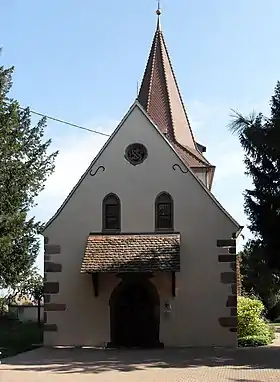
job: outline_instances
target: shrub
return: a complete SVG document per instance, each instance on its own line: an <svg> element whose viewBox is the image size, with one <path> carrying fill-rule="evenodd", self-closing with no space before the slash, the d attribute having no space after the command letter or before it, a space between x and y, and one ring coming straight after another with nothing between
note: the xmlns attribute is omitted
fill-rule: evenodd
<svg viewBox="0 0 280 382"><path fill-rule="evenodd" d="M271 342L275 339L276 335L276 328L274 326L270 325L269 324L269 328L270 334Z"/></svg>
<svg viewBox="0 0 280 382"><path fill-rule="evenodd" d="M254 336L249 336L238 338L238 346L247 347L251 347L268 345L270 342L269 338L261 336L253 335Z"/></svg>
<svg viewBox="0 0 280 382"><path fill-rule="evenodd" d="M272 342L274 338L275 334L270 326L263 317L264 307L263 303L255 297L254 298L241 296L242 297L238 297L238 313L237 317L238 323L237 331L238 337L238 342L239 346L255 346L266 345Z"/></svg>

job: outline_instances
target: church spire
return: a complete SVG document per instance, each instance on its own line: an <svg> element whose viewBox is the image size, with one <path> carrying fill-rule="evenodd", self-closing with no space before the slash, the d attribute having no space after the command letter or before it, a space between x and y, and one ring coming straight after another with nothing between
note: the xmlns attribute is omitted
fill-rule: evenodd
<svg viewBox="0 0 280 382"><path fill-rule="evenodd" d="M158 8L156 12L158 17L157 25L148 60L138 97L139 101L160 130L171 140L188 147L193 151L198 152L191 128L175 76L167 49L160 23L161 10L160 7L160 1L158 1Z"/></svg>

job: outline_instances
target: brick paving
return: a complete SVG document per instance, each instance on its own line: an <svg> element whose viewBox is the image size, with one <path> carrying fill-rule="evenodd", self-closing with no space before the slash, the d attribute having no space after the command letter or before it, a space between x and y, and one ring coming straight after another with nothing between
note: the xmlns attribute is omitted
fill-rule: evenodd
<svg viewBox="0 0 280 382"><path fill-rule="evenodd" d="M80 349L52 349L42 348L3 360L0 366L0 382L44 382L48 381L61 382L75 381L80 382L94 381L99 382L116 382L120 381L141 382L145 381L154 382L209 381L237 381L242 382L253 381L257 382L266 381L280 381L280 333L273 346L247 349L224 349L220 348L212 349L174 349L127 351Z"/></svg>

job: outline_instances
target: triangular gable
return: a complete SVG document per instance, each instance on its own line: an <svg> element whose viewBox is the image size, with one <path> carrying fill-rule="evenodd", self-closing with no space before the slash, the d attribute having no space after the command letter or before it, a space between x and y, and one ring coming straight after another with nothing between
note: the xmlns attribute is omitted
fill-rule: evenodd
<svg viewBox="0 0 280 382"><path fill-rule="evenodd" d="M198 178L178 153L169 141L154 123L149 116L137 99L132 106L131 106L126 114L117 127L103 146L99 152L90 164L86 170L77 183L66 198L60 207L44 226L42 232L55 220L83 181L91 169L114 138L121 128L124 123L135 108L139 109L149 121L149 122L174 153L177 157L179 161L181 166L191 174L195 181L199 183L200 185L213 201L217 206L232 222L236 227L238 231L241 227L225 209L221 205L213 195L202 182Z"/></svg>

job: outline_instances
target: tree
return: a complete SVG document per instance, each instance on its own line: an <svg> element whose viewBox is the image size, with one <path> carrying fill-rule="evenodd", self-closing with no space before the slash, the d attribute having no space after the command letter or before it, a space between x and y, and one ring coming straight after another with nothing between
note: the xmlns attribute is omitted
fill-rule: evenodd
<svg viewBox="0 0 280 382"><path fill-rule="evenodd" d="M248 295L254 295L262 300L268 313L280 299L279 292L280 278L280 274L278 270L272 270L268 265L265 256L261 253L262 249L256 241L249 240L245 245L242 251L238 254L241 258L240 269L242 281L242 288L244 293Z"/></svg>
<svg viewBox="0 0 280 382"><path fill-rule="evenodd" d="M28 304L33 303L37 305L38 309L37 317L38 325L42 324L41 323L41 304L44 294L44 286L43 277L39 274L37 269L34 267L30 269L28 275L24 278L22 278L20 282L15 285L7 290L6 294L3 298L2 304L8 306L12 304Z"/></svg>
<svg viewBox="0 0 280 382"><path fill-rule="evenodd" d="M250 278L250 283L255 285L254 289L267 298L270 292L265 290L265 283L268 289L273 285L274 293L278 294L279 290L279 284L278 280L280 269L280 237L279 233L280 221L280 82L278 82L275 89L275 92L271 100L271 113L270 117L264 117L261 113L257 114L253 114L247 118L236 112L230 125L231 130L238 135L241 144L245 153L245 160L246 174L251 177L253 185L252 189L247 189L244 194L245 200L244 207L250 223L249 228L253 235L253 238L248 245L243 254L243 262L247 267L247 275L242 283L245 284Z"/></svg>
<svg viewBox="0 0 280 382"><path fill-rule="evenodd" d="M266 118L261 114L253 115L247 119L238 113L234 115L231 125L233 132L237 133L242 146L245 152L245 161L246 173L251 177L253 184L253 189L249 190L245 190L245 212L247 215L250 223L249 228L253 234L255 239L262 248L262 252L266 258L270 267L280 269L280 237L279 233L280 221L280 82L278 82L271 103L271 114L270 118Z"/></svg>
<svg viewBox="0 0 280 382"><path fill-rule="evenodd" d="M29 298L34 302L35 302L38 308L37 316L37 320L39 327L41 323L41 302L43 298L44 294L44 285L43 278L38 272L36 268L32 268L30 272L28 277L21 282L18 286L18 294L22 296L25 296Z"/></svg>
<svg viewBox="0 0 280 382"><path fill-rule="evenodd" d="M12 84L12 78L13 68L7 69L0 66L0 184L0 288L12 287L19 283L29 272L35 262L39 249L38 234L41 228L41 223L29 216L31 209L36 205L35 200L38 195L43 189L47 178L54 170L54 161L58 152L49 154L50 139L44 142L43 138L46 125L45 117L33 126L29 108L22 109L17 101L8 97Z"/></svg>
<svg viewBox="0 0 280 382"><path fill-rule="evenodd" d="M41 323L41 302L44 296L44 286L43 277L39 275L37 275L39 276L33 279L33 283L31 285L30 292L37 304L37 309L38 307L37 314L37 322L39 327Z"/></svg>
<svg viewBox="0 0 280 382"><path fill-rule="evenodd" d="M1 317L4 313L7 313L8 309L7 301L4 296L0 296L0 319Z"/></svg>

